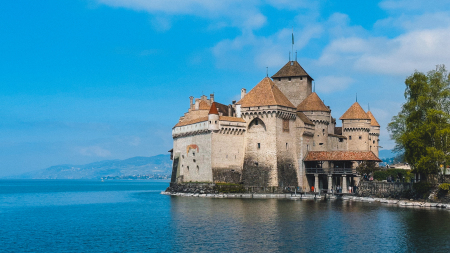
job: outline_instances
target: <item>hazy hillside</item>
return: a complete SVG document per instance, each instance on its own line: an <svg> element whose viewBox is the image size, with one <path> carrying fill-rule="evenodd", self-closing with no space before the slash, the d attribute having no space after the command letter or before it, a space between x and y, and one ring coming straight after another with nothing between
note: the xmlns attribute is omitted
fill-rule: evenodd
<svg viewBox="0 0 450 253"><path fill-rule="evenodd" d="M135 157L123 160L109 160L92 163L84 165L60 165L54 166L41 170L27 173L15 176L10 176L7 178L26 179L97 179L108 176L112 177L119 176L146 175L171 175L171 166L172 162L170 159L170 155L158 155L151 157Z"/></svg>

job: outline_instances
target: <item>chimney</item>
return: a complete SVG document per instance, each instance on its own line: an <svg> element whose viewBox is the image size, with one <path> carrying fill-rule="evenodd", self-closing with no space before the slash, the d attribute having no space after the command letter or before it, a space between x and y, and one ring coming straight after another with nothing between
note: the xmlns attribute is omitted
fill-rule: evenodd
<svg viewBox="0 0 450 253"><path fill-rule="evenodd" d="M214 101L214 94L210 94L210 103L212 104Z"/></svg>
<svg viewBox="0 0 450 253"><path fill-rule="evenodd" d="M189 97L190 101L190 107L188 108L193 109L193 101L194 97L192 96Z"/></svg>
<svg viewBox="0 0 450 253"><path fill-rule="evenodd" d="M241 90L241 99L243 99L246 94L246 90L247 89L243 88Z"/></svg>

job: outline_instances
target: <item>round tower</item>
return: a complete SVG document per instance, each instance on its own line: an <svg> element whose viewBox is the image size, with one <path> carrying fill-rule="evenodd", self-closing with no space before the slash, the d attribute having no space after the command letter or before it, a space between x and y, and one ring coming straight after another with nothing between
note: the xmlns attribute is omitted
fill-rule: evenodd
<svg viewBox="0 0 450 253"><path fill-rule="evenodd" d="M214 103L212 103L208 116L209 126L208 124L208 129L212 131L218 131L220 130L220 126L219 115L217 108L214 101Z"/></svg>
<svg viewBox="0 0 450 253"><path fill-rule="evenodd" d="M312 151L327 151L327 145L329 129L329 125L331 124L331 111L323 102L315 92L313 92L297 106L297 111L303 112L315 125L315 134L314 134Z"/></svg>
<svg viewBox="0 0 450 253"><path fill-rule="evenodd" d="M359 102L355 102L340 118L342 121L342 134L347 137L348 151L370 151L369 140L369 134L371 127L370 125L371 119L358 103Z"/></svg>
<svg viewBox="0 0 450 253"><path fill-rule="evenodd" d="M380 126L371 112L372 111L368 111L367 114L371 120L370 124L369 139L369 150L373 152L378 158L379 155L379 140L380 130Z"/></svg>

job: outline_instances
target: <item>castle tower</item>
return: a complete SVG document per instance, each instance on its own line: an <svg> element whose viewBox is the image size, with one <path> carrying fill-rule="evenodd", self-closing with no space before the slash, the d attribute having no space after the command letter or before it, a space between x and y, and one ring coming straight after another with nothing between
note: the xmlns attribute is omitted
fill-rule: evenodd
<svg viewBox="0 0 450 253"><path fill-rule="evenodd" d="M298 164L295 158L296 145L295 138L295 127L296 111L295 106L291 103L270 78L266 77L244 96L237 104L240 108L240 113L243 119L247 122L247 126L244 163L243 168L243 181L245 185L252 186L276 187L293 186L298 186L297 171Z"/></svg>
<svg viewBox="0 0 450 253"><path fill-rule="evenodd" d="M379 140L380 130L380 126L371 112L372 111L368 111L367 114L371 120L370 126L371 124L371 126L369 134L369 150L373 152L378 158L379 154Z"/></svg>
<svg viewBox="0 0 450 253"><path fill-rule="evenodd" d="M304 100L297 106L297 111L302 112L314 123L315 127L315 133L313 139L313 147L310 149L313 151L327 151L327 142L329 130L328 126L332 123L331 120L331 111L323 102L315 92L313 92Z"/></svg>
<svg viewBox="0 0 450 253"><path fill-rule="evenodd" d="M213 102L208 114L208 122L209 120L208 130L214 131L218 131L220 130L219 119L219 114L216 105L217 104Z"/></svg>
<svg viewBox="0 0 450 253"><path fill-rule="evenodd" d="M294 106L298 106L307 96L311 94L312 90L312 79L307 73L300 65L297 61L290 61L280 69L276 74L272 76L273 81L284 95L285 95Z"/></svg>
<svg viewBox="0 0 450 253"><path fill-rule="evenodd" d="M357 101L339 118L342 120L342 134L347 137L348 149L350 151L370 151L369 140L369 134L371 127L371 119L361 107Z"/></svg>

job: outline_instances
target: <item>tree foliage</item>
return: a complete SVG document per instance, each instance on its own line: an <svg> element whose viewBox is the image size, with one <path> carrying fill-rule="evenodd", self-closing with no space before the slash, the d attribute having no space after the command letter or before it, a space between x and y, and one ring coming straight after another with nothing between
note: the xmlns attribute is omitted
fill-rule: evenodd
<svg viewBox="0 0 450 253"><path fill-rule="evenodd" d="M367 174L365 175L370 175L374 172L380 168L376 166L376 162L372 161L362 161L356 168L356 172L362 175Z"/></svg>
<svg viewBox="0 0 450 253"><path fill-rule="evenodd" d="M417 71L405 80L406 88L404 93L406 101L398 114L392 118L392 122L388 126L388 130L391 134L391 138L395 140L396 144L395 151L400 152L404 152L405 161L409 163L415 172L426 175L431 174L436 174L440 165L448 164L450 158L448 150L450 139L450 117L449 113L450 97L450 77L444 65L439 65L436 69L425 74Z"/></svg>

